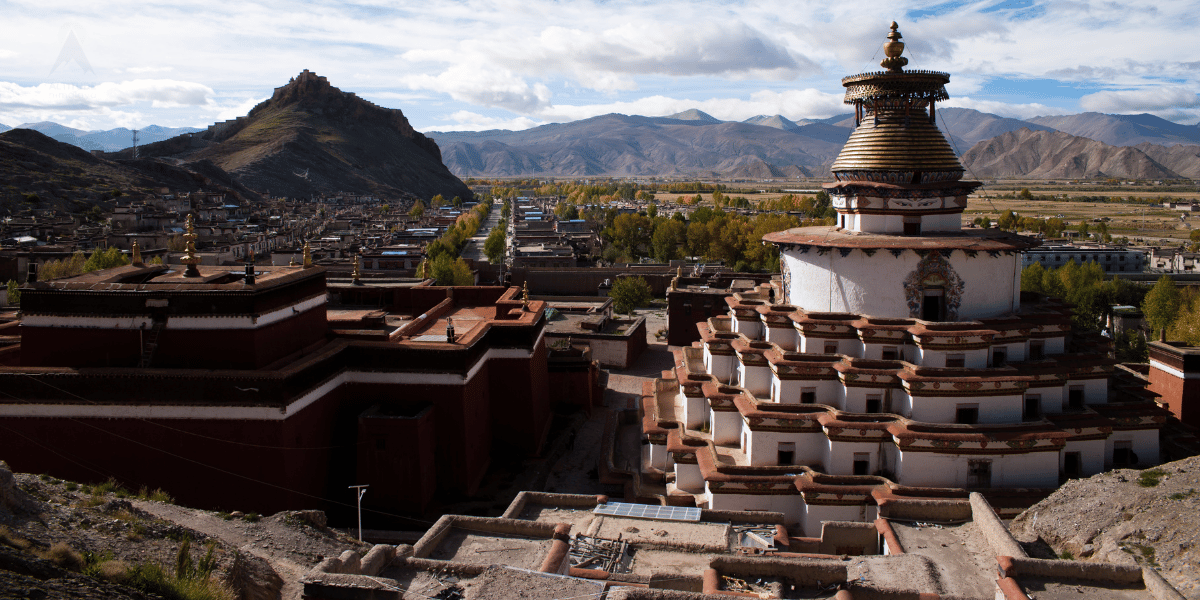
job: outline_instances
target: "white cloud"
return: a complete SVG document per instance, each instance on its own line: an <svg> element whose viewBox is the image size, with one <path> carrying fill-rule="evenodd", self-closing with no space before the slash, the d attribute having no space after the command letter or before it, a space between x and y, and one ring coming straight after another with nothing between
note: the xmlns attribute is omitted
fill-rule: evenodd
<svg viewBox="0 0 1200 600"><path fill-rule="evenodd" d="M23 86L7 82L0 82L0 110L10 110L24 108L34 108L83 111L129 105L141 102L150 102L154 108L168 108L186 106L203 106L214 93L211 88L197 83L169 80L133 80L121 82L106 82L91 86L80 86L68 84L41 84L34 86Z"/></svg>
<svg viewBox="0 0 1200 600"><path fill-rule="evenodd" d="M496 129L513 130L523 130L545 124L525 117L518 117L510 119L504 119L486 116L478 113L462 110L449 115L450 124L433 125L429 129L439 131L479 131Z"/></svg>
<svg viewBox="0 0 1200 600"><path fill-rule="evenodd" d="M1111 113L1135 113L1169 111L1196 108L1200 107L1200 96L1194 88L1168 86L1132 90L1104 91L1083 96L1080 100L1081 107L1088 111Z"/></svg>
<svg viewBox="0 0 1200 600"><path fill-rule="evenodd" d="M219 108L216 117L216 121L221 121L232 120L245 115L256 105L266 100L266 98L249 98L230 105L214 104L213 108Z"/></svg>
<svg viewBox="0 0 1200 600"><path fill-rule="evenodd" d="M1058 107L1035 103L1016 104L1012 103L982 99L977 99L967 96L953 97L947 101L942 102L939 106L944 106L966 108L996 115L1024 120L1038 116L1061 115L1078 112Z"/></svg>
<svg viewBox="0 0 1200 600"><path fill-rule="evenodd" d="M11 50L4 49L0 49L0 59L5 59L15 57L20 54Z"/></svg>
<svg viewBox="0 0 1200 600"><path fill-rule="evenodd" d="M158 67L143 66L139 67L132 67L124 69L124 72L139 74L144 73L167 72L174 70L174 67ZM116 69L117 72L122 72L122 69Z"/></svg>
<svg viewBox="0 0 1200 600"><path fill-rule="evenodd" d="M403 77L399 80L414 89L436 90L447 93L454 99L480 106L502 108L518 113L530 114L549 105L550 91L544 84L538 83L531 85L523 79L509 71L498 69L490 69L483 65L455 65L437 75L422 75Z"/></svg>

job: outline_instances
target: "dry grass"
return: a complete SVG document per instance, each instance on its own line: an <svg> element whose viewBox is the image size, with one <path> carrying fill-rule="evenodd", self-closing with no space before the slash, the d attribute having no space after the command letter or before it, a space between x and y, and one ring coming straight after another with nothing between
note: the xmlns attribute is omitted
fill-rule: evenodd
<svg viewBox="0 0 1200 600"><path fill-rule="evenodd" d="M48 560L65 569L78 572L83 570L85 563L83 555L76 551L65 543L60 542L53 545L45 552L38 553L41 558Z"/></svg>

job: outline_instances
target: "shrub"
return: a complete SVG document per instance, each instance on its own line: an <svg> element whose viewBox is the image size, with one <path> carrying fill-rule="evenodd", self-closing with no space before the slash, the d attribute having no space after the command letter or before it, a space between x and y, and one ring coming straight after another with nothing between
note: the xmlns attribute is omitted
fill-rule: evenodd
<svg viewBox="0 0 1200 600"><path fill-rule="evenodd" d="M43 558L51 561L63 568L73 571L82 571L85 565L84 557L62 541L53 545L44 553Z"/></svg>
<svg viewBox="0 0 1200 600"><path fill-rule="evenodd" d="M1157 468L1143 471L1139 474L1138 483L1141 487L1154 487L1159 484L1161 478L1167 475L1167 473L1161 469Z"/></svg>
<svg viewBox="0 0 1200 600"><path fill-rule="evenodd" d="M645 279L639 276L619 278L614 282L609 294L614 303L614 310L620 313L632 314L636 308L647 305L652 297L652 291Z"/></svg>

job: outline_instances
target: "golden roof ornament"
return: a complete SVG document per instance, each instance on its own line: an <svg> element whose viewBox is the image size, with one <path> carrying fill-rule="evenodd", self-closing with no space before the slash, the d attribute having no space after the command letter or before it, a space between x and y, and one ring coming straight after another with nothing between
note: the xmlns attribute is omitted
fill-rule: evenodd
<svg viewBox="0 0 1200 600"><path fill-rule="evenodd" d="M354 256L353 263L352 279L354 285L362 285L360 279L361 275L360 256L357 254Z"/></svg>
<svg viewBox="0 0 1200 600"><path fill-rule="evenodd" d="M193 214L188 214L186 221L186 232L182 237L186 240L185 255L180 262L187 266L183 277L201 277L198 267L202 260L201 257L196 256L196 252L195 241L198 237L195 231Z"/></svg>
<svg viewBox="0 0 1200 600"><path fill-rule="evenodd" d="M132 244L131 253L131 264L139 266L143 264L139 243L135 239Z"/></svg>
<svg viewBox="0 0 1200 600"><path fill-rule="evenodd" d="M900 40L902 36L898 30L898 25L894 20L890 27L890 31L887 36L888 42L884 44L884 50L886 58L881 61L880 65L892 72L901 72L903 67L907 65L908 61L902 54L906 45Z"/></svg>
<svg viewBox="0 0 1200 600"><path fill-rule="evenodd" d="M529 294L528 285L527 281L523 283L522 294L522 306L523 310L528 308L529 298Z"/></svg>
<svg viewBox="0 0 1200 600"><path fill-rule="evenodd" d="M311 250L308 242L306 241L303 247L303 268L310 268L313 266L312 259Z"/></svg>

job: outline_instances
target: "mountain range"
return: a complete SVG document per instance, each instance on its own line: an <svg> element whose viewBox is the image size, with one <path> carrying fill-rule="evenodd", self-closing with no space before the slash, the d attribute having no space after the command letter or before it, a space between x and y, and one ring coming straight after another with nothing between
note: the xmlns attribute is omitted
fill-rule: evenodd
<svg viewBox="0 0 1200 600"><path fill-rule="evenodd" d="M87 131L73 128L47 121L17 125L15 129L29 129L38 131L56 140L87 150L118 151L132 146L132 130L123 127L106 130ZM138 130L138 141L139 145L161 141L181 134L201 131L196 128L182 127L174 128L151 125ZM15 128L0 124L0 133Z"/></svg>
<svg viewBox="0 0 1200 600"><path fill-rule="evenodd" d="M821 119L790 119L781 115L758 115L742 121L724 121L696 109L660 117L611 114L517 131L506 130L416 133L399 110L381 108L331 86L327 81L306 71L242 118L191 131L149 127L138 132L146 140L175 132L183 134L140 146L140 154L180 161L208 160L254 190L275 195L304 196L320 192L353 191L389 196L410 194L427 198L435 193L463 195L467 190L456 177L607 176L725 177L763 179L824 176L855 125L853 115L843 114ZM1150 115L1113 115L1097 113L1014 119L963 108L938 108L937 121L972 178L1200 178L1200 125L1181 125ZM87 148L89 144L114 144L129 131L85 132L52 123L25 125L65 142ZM112 157L131 158L132 151L124 148Z"/></svg>
<svg viewBox="0 0 1200 600"><path fill-rule="evenodd" d="M445 164L459 176L659 176L761 178L824 176L855 125L852 114L822 119L793 120L781 115L759 115L741 122L724 121L694 109L663 117L651 117L610 114L562 124L551 124L520 131L430 132L442 147ZM1173 178L1200 175L1200 146L1200 127L1176 124L1151 115L1109 115L1097 113L1019 120L962 108L947 107L937 110L937 121L973 177L1066 177Z"/></svg>

